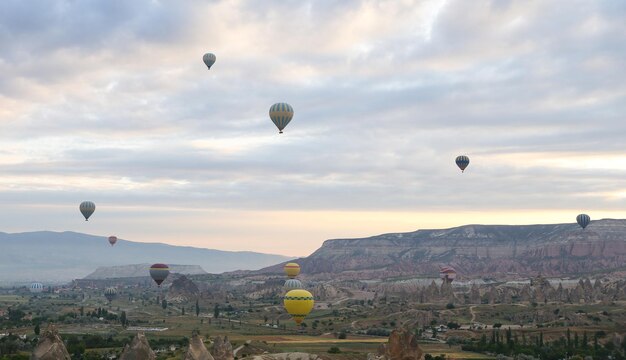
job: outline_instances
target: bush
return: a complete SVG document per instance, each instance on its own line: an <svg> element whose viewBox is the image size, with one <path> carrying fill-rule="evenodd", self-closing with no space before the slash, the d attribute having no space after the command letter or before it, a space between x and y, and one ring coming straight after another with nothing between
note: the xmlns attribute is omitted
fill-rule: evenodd
<svg viewBox="0 0 626 360"><path fill-rule="evenodd" d="M329 348L327 352L332 354L336 354L341 353L341 349L340 351L339 347L332 347L330 348Z"/></svg>
<svg viewBox="0 0 626 360"><path fill-rule="evenodd" d="M343 331L339 333L337 337L339 338L337 339L346 339L347 337L347 335L345 331Z"/></svg>
<svg viewBox="0 0 626 360"><path fill-rule="evenodd" d="M453 303L449 303L446 305L446 309L454 309L455 307Z"/></svg>

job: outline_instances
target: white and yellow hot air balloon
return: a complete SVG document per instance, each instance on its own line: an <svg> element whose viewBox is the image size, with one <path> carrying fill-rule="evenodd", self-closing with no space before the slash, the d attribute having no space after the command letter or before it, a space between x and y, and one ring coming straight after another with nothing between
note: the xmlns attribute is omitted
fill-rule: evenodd
<svg viewBox="0 0 626 360"><path fill-rule="evenodd" d="M283 300L285 308L289 314L297 324L301 324L305 317L310 313L314 306L314 299L312 294L308 291L301 289L295 289L290 291L284 296Z"/></svg>

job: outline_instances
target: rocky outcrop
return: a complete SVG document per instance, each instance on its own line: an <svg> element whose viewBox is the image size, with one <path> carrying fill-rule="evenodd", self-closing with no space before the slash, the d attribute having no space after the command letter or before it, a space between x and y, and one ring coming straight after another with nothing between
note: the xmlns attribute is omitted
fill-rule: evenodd
<svg viewBox="0 0 626 360"><path fill-rule="evenodd" d="M419 347L416 336L410 332L404 329L395 329L390 335L388 344L381 344L377 356L368 355L368 359L375 358L381 360L420 360L423 354L423 350Z"/></svg>
<svg viewBox="0 0 626 360"><path fill-rule="evenodd" d="M328 240L309 257L296 260L308 275L319 279L375 279L416 275L437 275L441 263L451 264L458 272L459 277L472 278L497 276L515 278L522 274L542 274L546 276L572 276L601 269L618 271L626 261L626 220L605 219L592 222L585 231L576 224L533 225L513 226L489 225L471 225L439 230L420 230L416 232L387 234L359 239ZM264 273L282 273L281 265L259 270Z"/></svg>
<svg viewBox="0 0 626 360"><path fill-rule="evenodd" d="M192 336L190 340L188 349L186 354L184 360L214 360L213 356L209 352L204 344L202 337L197 333Z"/></svg>
<svg viewBox="0 0 626 360"><path fill-rule="evenodd" d="M167 301L171 303L184 303L194 301L199 297L200 293L198 286L191 280L184 275L180 275L174 280L173 280L166 296Z"/></svg>
<svg viewBox="0 0 626 360"><path fill-rule="evenodd" d="M227 336L222 337L218 336L214 340L213 348L211 352L215 360L234 360L233 348L229 341Z"/></svg>
<svg viewBox="0 0 626 360"><path fill-rule="evenodd" d="M138 333L133 339L131 343L126 345L120 357L120 360L156 360L156 356L152 349L151 349L148 341L143 333Z"/></svg>
<svg viewBox="0 0 626 360"><path fill-rule="evenodd" d="M54 325L50 324L43 333L39 339L38 343L33 352L30 358L32 360L69 360L71 359L63 341Z"/></svg>

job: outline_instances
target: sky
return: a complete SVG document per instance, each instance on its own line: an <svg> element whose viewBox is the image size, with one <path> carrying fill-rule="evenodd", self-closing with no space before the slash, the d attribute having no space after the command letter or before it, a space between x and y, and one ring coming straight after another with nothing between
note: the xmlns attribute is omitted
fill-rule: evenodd
<svg viewBox="0 0 626 360"><path fill-rule="evenodd" d="M0 3L0 232L75 231L130 240L231 250L247 250L297 256L309 255L325 240L473 224L521 224L573 222L577 213L586 212L594 219L626 217L626 1L574 1L424 1L303 1L118 1L5 0ZM285 101L294 107L295 117L280 136L267 115L270 105ZM89 222L83 221L77 207L82 200L93 200L98 207ZM463 153L472 161L463 175L453 161ZM218 59L209 72L202 62L204 52L214 53Z"/></svg>

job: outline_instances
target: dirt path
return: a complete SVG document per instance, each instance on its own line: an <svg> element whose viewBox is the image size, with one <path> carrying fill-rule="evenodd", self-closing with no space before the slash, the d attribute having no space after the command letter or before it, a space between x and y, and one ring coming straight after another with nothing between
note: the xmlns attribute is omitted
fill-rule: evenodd
<svg viewBox="0 0 626 360"><path fill-rule="evenodd" d="M474 323L476 318L476 314L474 310L474 308L477 306L475 305L472 306L471 305L469 309L472 316L471 321L472 325Z"/></svg>

